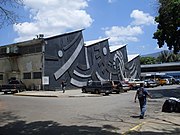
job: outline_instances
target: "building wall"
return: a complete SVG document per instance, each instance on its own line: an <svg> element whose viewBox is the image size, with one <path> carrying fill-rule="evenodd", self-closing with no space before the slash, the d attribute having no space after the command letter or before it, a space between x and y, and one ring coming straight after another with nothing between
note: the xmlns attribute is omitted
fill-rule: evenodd
<svg viewBox="0 0 180 135"><path fill-rule="evenodd" d="M85 47L86 49L87 47L87 54L89 62L90 68L92 75L91 80L99 80L103 81L104 80L108 80L110 78L110 74L108 68L107 68L109 61L109 57L110 53L109 48L108 40L105 40L105 41L97 43L93 45Z"/></svg>
<svg viewBox="0 0 180 135"><path fill-rule="evenodd" d="M2 80L0 80L0 84L6 84L7 83L9 78L14 76L17 77L18 77L18 73L16 76L16 74L14 75L12 74L12 70L11 65L9 61L8 57L2 57L4 58L0 58L0 73L3 77L2 76Z"/></svg>
<svg viewBox="0 0 180 135"><path fill-rule="evenodd" d="M71 79L73 78L74 74L74 70L78 65L78 63L84 63L85 61L84 56L82 56L84 52L83 49L84 51L83 45L84 47L84 40L82 35L82 31L72 32L74 33L65 34L63 35L58 37L52 38L46 40L45 51L45 61L44 76L47 76L49 79L49 84L45 85L45 89L60 89L61 87L61 83L63 80L67 82L67 88L72 88L73 86L72 82L71 84Z"/></svg>
<svg viewBox="0 0 180 135"><path fill-rule="evenodd" d="M57 89L61 89L61 83L64 79L67 83L67 90L75 87L81 87L86 85L87 81L94 80L94 81L115 80L122 80L127 77L125 66L128 62L127 57L127 53L126 46L111 53L110 53L108 40L106 40L87 46L84 45L84 41L82 31L78 31L73 33L63 35L58 37L50 38L46 40L45 51L44 55L45 59L44 70L44 76L48 78L49 82L43 88L52 90Z"/></svg>
<svg viewBox="0 0 180 135"><path fill-rule="evenodd" d="M139 56L135 58L129 62L128 62L127 66L126 70L127 68L127 78L134 78L132 79L139 78L140 79L141 70L140 63L140 57Z"/></svg>
<svg viewBox="0 0 180 135"><path fill-rule="evenodd" d="M0 74L3 75L3 80L0 80L0 84L4 84L8 83L8 79L14 77L18 80L20 80L25 83L27 87L39 86L40 85L41 87L41 79L33 79L33 73L36 72L41 72L42 68L42 60L41 53L38 53L34 54L28 54L19 56L15 56L7 57L0 58ZM31 74L31 78L27 79L24 79L24 73L29 73Z"/></svg>
<svg viewBox="0 0 180 135"><path fill-rule="evenodd" d="M126 47L122 47L124 48L121 48L115 51L111 52L111 54L109 60L109 64L108 64L110 72L111 72L111 79L114 80L124 80L122 79L127 78L126 67L126 65L128 61L127 56L127 52Z"/></svg>
<svg viewBox="0 0 180 135"><path fill-rule="evenodd" d="M21 78L19 79L22 80L26 85L29 89L41 89L41 84L42 72L42 54L40 53L34 53L33 55L31 54L27 54L22 56L18 58L18 62L20 74ZM30 74L31 76L30 78L26 78L25 80L24 76L24 73ZM34 74L38 74L37 73L41 75L41 76L37 77L34 76Z"/></svg>
<svg viewBox="0 0 180 135"><path fill-rule="evenodd" d="M21 51L20 55L8 57L0 57L0 75L3 75L3 80L0 79L0 83L6 83L10 77L15 77L20 80L24 82L28 88L33 89L39 89L52 90L61 89L61 82L64 80L67 84L67 89L81 87L87 84L87 81L94 80L94 81L113 80L122 80L127 77L132 78L138 78L140 75L140 62L138 57L130 62L128 62L126 46L110 53L108 39L106 39L88 46L85 45L83 37L82 30L63 34L61 35L43 39L38 39L36 43L35 41L18 46Z"/></svg>

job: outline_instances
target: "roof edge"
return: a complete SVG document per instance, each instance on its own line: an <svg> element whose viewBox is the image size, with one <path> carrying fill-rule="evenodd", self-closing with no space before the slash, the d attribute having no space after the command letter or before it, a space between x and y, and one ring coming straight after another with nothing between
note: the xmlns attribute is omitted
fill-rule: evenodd
<svg viewBox="0 0 180 135"><path fill-rule="evenodd" d="M107 38L105 38L94 40L86 41L84 45L84 46L89 47L87 46L92 46L93 45L104 41L110 39L108 36Z"/></svg>
<svg viewBox="0 0 180 135"><path fill-rule="evenodd" d="M125 45L111 45L109 46L110 52L111 53L116 51L122 48L127 46L127 44L123 44ZM114 49L110 49L113 47L116 47Z"/></svg>
<svg viewBox="0 0 180 135"><path fill-rule="evenodd" d="M137 57L141 55L139 54L130 54L132 55L128 55L128 62L132 61L133 60ZM130 56L131 56L131 57L130 58Z"/></svg>
<svg viewBox="0 0 180 135"><path fill-rule="evenodd" d="M76 30L67 32L61 34L48 37L44 38L46 40L59 37L63 36L74 33L79 32L84 30L86 29L78 29L80 30Z"/></svg>

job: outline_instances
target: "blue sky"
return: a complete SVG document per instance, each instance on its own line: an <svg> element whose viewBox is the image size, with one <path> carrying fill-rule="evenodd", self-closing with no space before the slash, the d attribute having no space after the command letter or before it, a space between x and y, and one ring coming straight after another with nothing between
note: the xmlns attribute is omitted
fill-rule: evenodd
<svg viewBox="0 0 180 135"><path fill-rule="evenodd" d="M157 0L91 0L45 0L41 1L33 0L24 0L24 4L25 6L17 10L21 18L20 23L8 26L3 27L0 31L1 38L0 39L0 45L4 45L18 42L35 38L39 34L43 33L47 37L60 34L71 31L84 28L83 34L85 41L94 40L102 38L110 37L109 42L110 45L120 45L127 44L127 48L128 54L138 54L142 55L161 51L157 46L156 40L152 39L153 34L156 30L157 26L154 21L154 18L157 14Z"/></svg>

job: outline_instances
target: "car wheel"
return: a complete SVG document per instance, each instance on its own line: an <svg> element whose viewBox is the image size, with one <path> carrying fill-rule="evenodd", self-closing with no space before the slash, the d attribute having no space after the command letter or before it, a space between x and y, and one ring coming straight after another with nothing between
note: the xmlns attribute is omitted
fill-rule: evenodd
<svg viewBox="0 0 180 135"><path fill-rule="evenodd" d="M121 91L116 91L116 94L119 94L120 92Z"/></svg>
<svg viewBox="0 0 180 135"><path fill-rule="evenodd" d="M4 94L8 94L9 93L5 91Z"/></svg>
<svg viewBox="0 0 180 135"><path fill-rule="evenodd" d="M97 88L94 93L96 94L100 94L99 90Z"/></svg>
<svg viewBox="0 0 180 135"><path fill-rule="evenodd" d="M84 87L82 90L83 93L86 93L86 89Z"/></svg>

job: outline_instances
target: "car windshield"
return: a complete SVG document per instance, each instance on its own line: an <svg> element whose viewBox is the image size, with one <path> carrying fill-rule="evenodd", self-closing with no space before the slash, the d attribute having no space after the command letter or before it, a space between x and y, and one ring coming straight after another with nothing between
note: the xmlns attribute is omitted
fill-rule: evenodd
<svg viewBox="0 0 180 135"><path fill-rule="evenodd" d="M21 84L17 81L10 81L9 84Z"/></svg>

